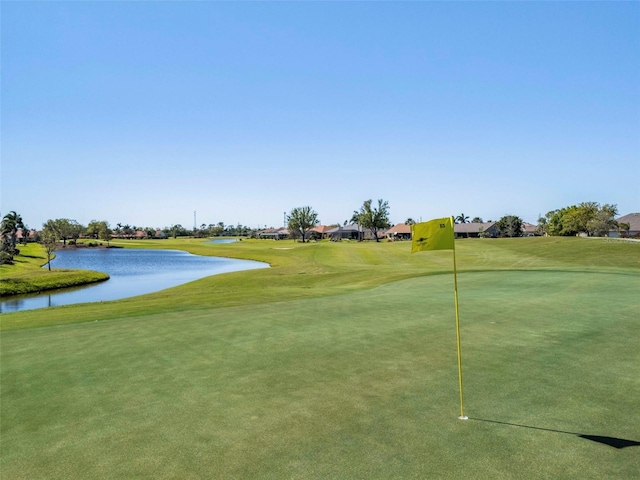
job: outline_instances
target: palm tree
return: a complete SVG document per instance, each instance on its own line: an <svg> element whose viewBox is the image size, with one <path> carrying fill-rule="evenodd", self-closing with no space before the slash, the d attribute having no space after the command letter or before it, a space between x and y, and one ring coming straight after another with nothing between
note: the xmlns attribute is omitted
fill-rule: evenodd
<svg viewBox="0 0 640 480"><path fill-rule="evenodd" d="M464 213L462 213L455 218L456 223L468 223L468 221L469 217L464 215Z"/></svg>
<svg viewBox="0 0 640 480"><path fill-rule="evenodd" d="M9 213L4 216L0 225L0 229L3 236L5 235L9 235L11 240L11 244L14 251L16 246L17 240L17 229L25 229L25 227L21 216L14 211L10 211Z"/></svg>
<svg viewBox="0 0 640 480"><path fill-rule="evenodd" d="M361 217L361 212L354 210L354 211L351 218L350 217L349 223L358 225L358 241L362 241L361 234L361 221L362 215Z"/></svg>
<svg viewBox="0 0 640 480"><path fill-rule="evenodd" d="M628 223L621 222L618 224L618 228L621 234L625 235L623 236L628 236L629 234L630 228L630 224Z"/></svg>

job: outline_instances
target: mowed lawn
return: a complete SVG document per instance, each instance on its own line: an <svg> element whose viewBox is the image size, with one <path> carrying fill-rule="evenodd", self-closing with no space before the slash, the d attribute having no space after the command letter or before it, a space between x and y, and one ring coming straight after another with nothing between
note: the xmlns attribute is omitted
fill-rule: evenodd
<svg viewBox="0 0 640 480"><path fill-rule="evenodd" d="M215 254L270 261L272 269L220 275L155 294L120 301L1 315L1 478L238 478L417 478L531 479L546 478L640 478L640 244L606 240L554 239L464 240L457 242L466 421L460 420L450 251L409 254L409 243L335 243L245 242L217 247L196 241L142 242L138 245L183 248L199 254Z"/></svg>

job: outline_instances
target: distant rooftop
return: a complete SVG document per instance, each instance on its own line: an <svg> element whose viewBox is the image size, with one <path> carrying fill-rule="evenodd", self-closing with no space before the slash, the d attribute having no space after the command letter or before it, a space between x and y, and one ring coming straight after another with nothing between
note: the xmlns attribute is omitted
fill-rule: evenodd
<svg viewBox="0 0 640 480"><path fill-rule="evenodd" d="M625 215L616 219L617 223L626 223L630 225L630 231L640 231L640 213L631 213L626 215Z"/></svg>
<svg viewBox="0 0 640 480"><path fill-rule="evenodd" d="M466 223L454 224L454 232L463 234L464 233L478 233L481 231L486 231L497 223L495 222L484 222L480 223Z"/></svg>

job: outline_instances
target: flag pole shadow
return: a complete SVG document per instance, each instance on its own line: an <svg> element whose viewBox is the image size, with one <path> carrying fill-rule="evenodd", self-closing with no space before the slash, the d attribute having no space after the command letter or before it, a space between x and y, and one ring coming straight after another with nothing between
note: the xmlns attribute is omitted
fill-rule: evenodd
<svg viewBox="0 0 640 480"><path fill-rule="evenodd" d="M638 441L619 438L606 436L584 434L554 429L538 427L492 420L469 417L469 420L491 423L522 428L572 435L588 440L618 449L635 446L640 446L640 442Z"/></svg>

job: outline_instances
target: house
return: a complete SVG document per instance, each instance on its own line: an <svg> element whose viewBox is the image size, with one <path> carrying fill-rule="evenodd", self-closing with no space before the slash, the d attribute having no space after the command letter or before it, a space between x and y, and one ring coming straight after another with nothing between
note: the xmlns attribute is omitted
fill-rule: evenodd
<svg viewBox="0 0 640 480"><path fill-rule="evenodd" d="M318 225L310 230L307 234L305 238L311 238L324 239L329 238L329 231L333 230L334 227L323 225Z"/></svg>
<svg viewBox="0 0 640 480"><path fill-rule="evenodd" d="M539 231L537 226L529 223L527 222L523 222L522 225L522 230L523 236L527 236L527 237L539 235Z"/></svg>
<svg viewBox="0 0 640 480"><path fill-rule="evenodd" d="M619 237L621 233L625 236L632 237L640 237L640 213L631 213L615 219L619 224L624 223L628 224L630 228L628 232L620 232L617 230L610 230L608 237Z"/></svg>
<svg viewBox="0 0 640 480"><path fill-rule="evenodd" d="M411 226L404 223L399 223L388 229L385 233L387 238L394 240L411 240Z"/></svg>
<svg viewBox="0 0 640 480"><path fill-rule="evenodd" d="M499 236L499 230L497 226L497 222L485 222L481 223L466 223L454 224L454 230L455 238L472 238L487 237L494 238Z"/></svg>
<svg viewBox="0 0 640 480"><path fill-rule="evenodd" d="M289 237L289 231L283 227L273 228L263 230L258 233L258 238L270 238L276 240L285 239Z"/></svg>
<svg viewBox="0 0 640 480"><path fill-rule="evenodd" d="M27 239L31 241L36 241L34 240L38 237L38 233L35 229L30 229L29 231L28 229L28 234ZM23 241L24 234L22 229L17 229L16 234L16 239L18 243L22 243Z"/></svg>
<svg viewBox="0 0 640 480"><path fill-rule="evenodd" d="M350 240L359 240L364 239L367 235L367 238L372 238L370 231L365 232L365 229L359 225L355 224L348 224L350 225L339 226L331 229L326 232L329 238L333 241L340 241L345 239Z"/></svg>

